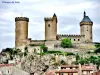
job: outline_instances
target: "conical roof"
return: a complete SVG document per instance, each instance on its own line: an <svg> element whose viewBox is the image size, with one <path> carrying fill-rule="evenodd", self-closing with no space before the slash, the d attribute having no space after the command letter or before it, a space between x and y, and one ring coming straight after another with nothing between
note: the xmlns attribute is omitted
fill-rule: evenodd
<svg viewBox="0 0 100 75"><path fill-rule="evenodd" d="M55 13L54 13L53 17L57 17Z"/></svg>
<svg viewBox="0 0 100 75"><path fill-rule="evenodd" d="M84 16L81 22L92 22L90 18L87 16L86 17L86 12L84 10Z"/></svg>

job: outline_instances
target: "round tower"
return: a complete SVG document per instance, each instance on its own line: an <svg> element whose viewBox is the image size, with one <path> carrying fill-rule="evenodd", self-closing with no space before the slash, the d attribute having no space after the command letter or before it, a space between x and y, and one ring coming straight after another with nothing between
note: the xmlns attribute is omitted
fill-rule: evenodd
<svg viewBox="0 0 100 75"><path fill-rule="evenodd" d="M93 40L92 35L92 27L93 23L89 17L87 15L86 17L86 12L84 10L84 15L82 21L80 23L80 29L81 35L85 35L85 42L92 42L92 38Z"/></svg>
<svg viewBox="0 0 100 75"><path fill-rule="evenodd" d="M26 44L26 42L28 38L28 26L29 18L25 17L16 17L15 20L15 28L16 26L15 31L15 47L19 47Z"/></svg>
<svg viewBox="0 0 100 75"><path fill-rule="evenodd" d="M45 40L56 40L57 30L57 17L55 13L53 16L54 17L48 18L44 18L45 22Z"/></svg>

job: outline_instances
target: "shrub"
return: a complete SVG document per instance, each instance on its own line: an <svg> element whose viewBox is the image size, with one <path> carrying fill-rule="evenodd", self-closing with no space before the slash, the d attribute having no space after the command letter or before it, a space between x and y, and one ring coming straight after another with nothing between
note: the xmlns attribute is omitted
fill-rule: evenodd
<svg viewBox="0 0 100 75"><path fill-rule="evenodd" d="M72 43L70 39L66 38L64 38L61 42L61 47L65 48L69 48L72 47Z"/></svg>
<svg viewBox="0 0 100 75"><path fill-rule="evenodd" d="M45 45L41 45L40 47L42 51L43 49L43 52L47 52L48 50L48 49Z"/></svg>
<svg viewBox="0 0 100 75"><path fill-rule="evenodd" d="M100 53L100 48L98 48L93 52L96 53Z"/></svg>
<svg viewBox="0 0 100 75"><path fill-rule="evenodd" d="M96 48L100 48L100 43L96 44L95 45Z"/></svg>

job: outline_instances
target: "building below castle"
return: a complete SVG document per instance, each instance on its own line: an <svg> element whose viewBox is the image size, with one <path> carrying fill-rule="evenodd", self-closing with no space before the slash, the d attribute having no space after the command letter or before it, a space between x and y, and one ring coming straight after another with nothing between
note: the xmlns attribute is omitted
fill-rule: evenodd
<svg viewBox="0 0 100 75"><path fill-rule="evenodd" d="M80 35L68 34L70 35L64 34L57 34L57 22L58 22L56 14L54 13L53 17L46 17L44 18L45 26L45 39L43 40L33 40L30 38L28 38L28 26L29 18L25 17L16 17L15 20L16 23L14 24L16 25L15 32L15 47L19 47L25 45L35 45L44 44L49 48L54 48L55 46L59 46L61 42L61 40L65 38L69 38L72 42L72 44L76 44L87 43L92 43L92 38L93 40L92 36L93 37L92 33L92 29L93 23L89 17L87 16L85 11L84 10L83 18L81 22L80 23Z"/></svg>

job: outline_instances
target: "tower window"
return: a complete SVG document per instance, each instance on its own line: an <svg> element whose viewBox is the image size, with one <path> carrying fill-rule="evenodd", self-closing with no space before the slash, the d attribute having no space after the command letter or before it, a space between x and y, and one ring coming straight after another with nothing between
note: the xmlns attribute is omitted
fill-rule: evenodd
<svg viewBox="0 0 100 75"><path fill-rule="evenodd" d="M80 41L80 39L77 40Z"/></svg>
<svg viewBox="0 0 100 75"><path fill-rule="evenodd" d="M88 28L87 26L87 30L88 32Z"/></svg>
<svg viewBox="0 0 100 75"><path fill-rule="evenodd" d="M48 24L48 27L50 27L50 24Z"/></svg>
<svg viewBox="0 0 100 75"><path fill-rule="evenodd" d="M75 39L74 40L75 42Z"/></svg>

